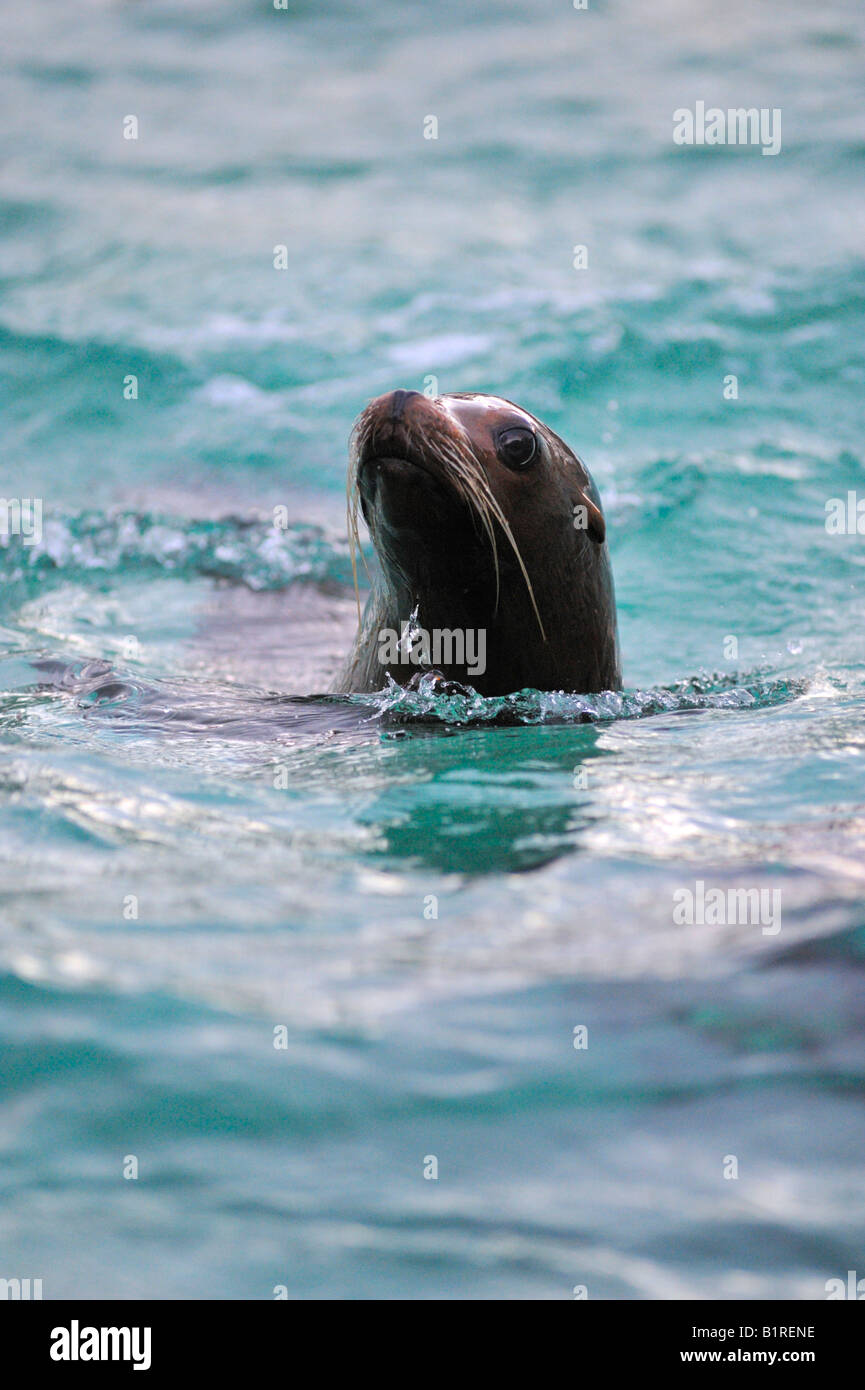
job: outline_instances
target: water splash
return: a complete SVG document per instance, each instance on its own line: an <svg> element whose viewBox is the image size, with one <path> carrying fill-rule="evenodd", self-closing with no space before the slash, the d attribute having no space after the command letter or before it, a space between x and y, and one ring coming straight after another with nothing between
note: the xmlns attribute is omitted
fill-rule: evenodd
<svg viewBox="0 0 865 1390"><path fill-rule="evenodd" d="M400 686L389 675L387 687L374 695L348 696L350 701L372 705L375 715L385 724L427 723L470 726L587 723L640 718L661 714L683 714L708 709L732 710L762 708L784 703L803 694L808 686L806 679L780 679L762 671L744 674L700 673L668 686L591 694L525 689L505 696L484 697L468 686L456 693L443 693L440 678L428 671L414 687Z"/></svg>

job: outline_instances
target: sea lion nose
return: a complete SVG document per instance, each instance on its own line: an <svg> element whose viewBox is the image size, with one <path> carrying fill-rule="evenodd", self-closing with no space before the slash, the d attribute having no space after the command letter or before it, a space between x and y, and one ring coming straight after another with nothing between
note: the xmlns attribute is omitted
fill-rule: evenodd
<svg viewBox="0 0 865 1390"><path fill-rule="evenodd" d="M421 395L420 392L413 390L405 390L399 389L392 392L390 415L392 420L396 422L402 419L408 401Z"/></svg>

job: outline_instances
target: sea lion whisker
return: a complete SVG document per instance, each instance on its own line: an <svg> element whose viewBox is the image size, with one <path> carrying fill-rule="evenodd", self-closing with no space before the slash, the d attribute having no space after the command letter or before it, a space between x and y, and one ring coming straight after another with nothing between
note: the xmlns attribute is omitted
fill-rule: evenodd
<svg viewBox="0 0 865 1390"><path fill-rule="evenodd" d="M360 541L358 522L358 513L360 506L360 495L358 473L358 462L363 444L362 436L366 434L366 421L363 416L352 434L350 445L350 465L347 476L346 491L347 524L350 556L359 628L362 620L358 578L357 555L359 553L368 578L371 583L371 576Z"/></svg>
<svg viewBox="0 0 865 1390"><path fill-rule="evenodd" d="M493 559L496 589L494 612L498 611L500 596L500 571L497 540L493 523L491 503L493 499L485 476L478 461L470 450L461 448L457 441L447 441L451 447L445 453L445 462L449 462L453 468L458 492L470 509L477 515L490 543Z"/></svg>
<svg viewBox="0 0 865 1390"><path fill-rule="evenodd" d="M513 551L523 575L542 638L546 642L546 635L535 597L533 587L520 551L509 524L491 489L479 463L469 449L465 454L456 448L450 460L460 478L468 484L467 490L463 495L466 501L474 507L491 542L496 578L496 598L495 607L497 611L500 594L500 576L497 545L491 516L497 520Z"/></svg>

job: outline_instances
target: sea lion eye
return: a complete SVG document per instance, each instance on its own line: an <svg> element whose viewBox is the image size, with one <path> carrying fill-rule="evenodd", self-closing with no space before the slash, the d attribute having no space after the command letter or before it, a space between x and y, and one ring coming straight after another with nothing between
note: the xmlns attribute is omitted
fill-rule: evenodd
<svg viewBox="0 0 865 1390"><path fill-rule="evenodd" d="M497 440L497 452L500 459L506 466L516 471L523 471L531 465L536 455L537 443L534 432L528 427L511 427L501 432Z"/></svg>

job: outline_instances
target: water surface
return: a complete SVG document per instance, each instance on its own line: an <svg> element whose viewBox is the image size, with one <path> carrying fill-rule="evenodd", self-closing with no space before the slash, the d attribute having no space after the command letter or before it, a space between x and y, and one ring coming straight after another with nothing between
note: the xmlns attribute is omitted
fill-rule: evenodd
<svg viewBox="0 0 865 1390"><path fill-rule="evenodd" d="M271 1298L277 1285L299 1298L567 1298L582 1284L591 1298L816 1298L863 1259L865 541L826 533L825 504L863 483L863 12L853 1L783 7L605 4L299 3L281 12L260 4L5 6L0 354L5 496L43 498L42 540L4 537L0 621L0 980L3 1074L0 1276L42 1278L45 1297ZM528 692L505 703L389 691L359 700L320 699L353 633L354 605L343 516L347 433L368 398L398 385L421 390L432 376L440 389L501 392L542 417L585 457L604 496L618 596L626 689L621 697ZM782 108L783 151L674 146L672 111L695 102ZM699 882L781 892L781 927L674 922L674 894ZM588 269L573 269L573 245L588 246ZM439 140L422 139L426 115L438 116Z"/></svg>

